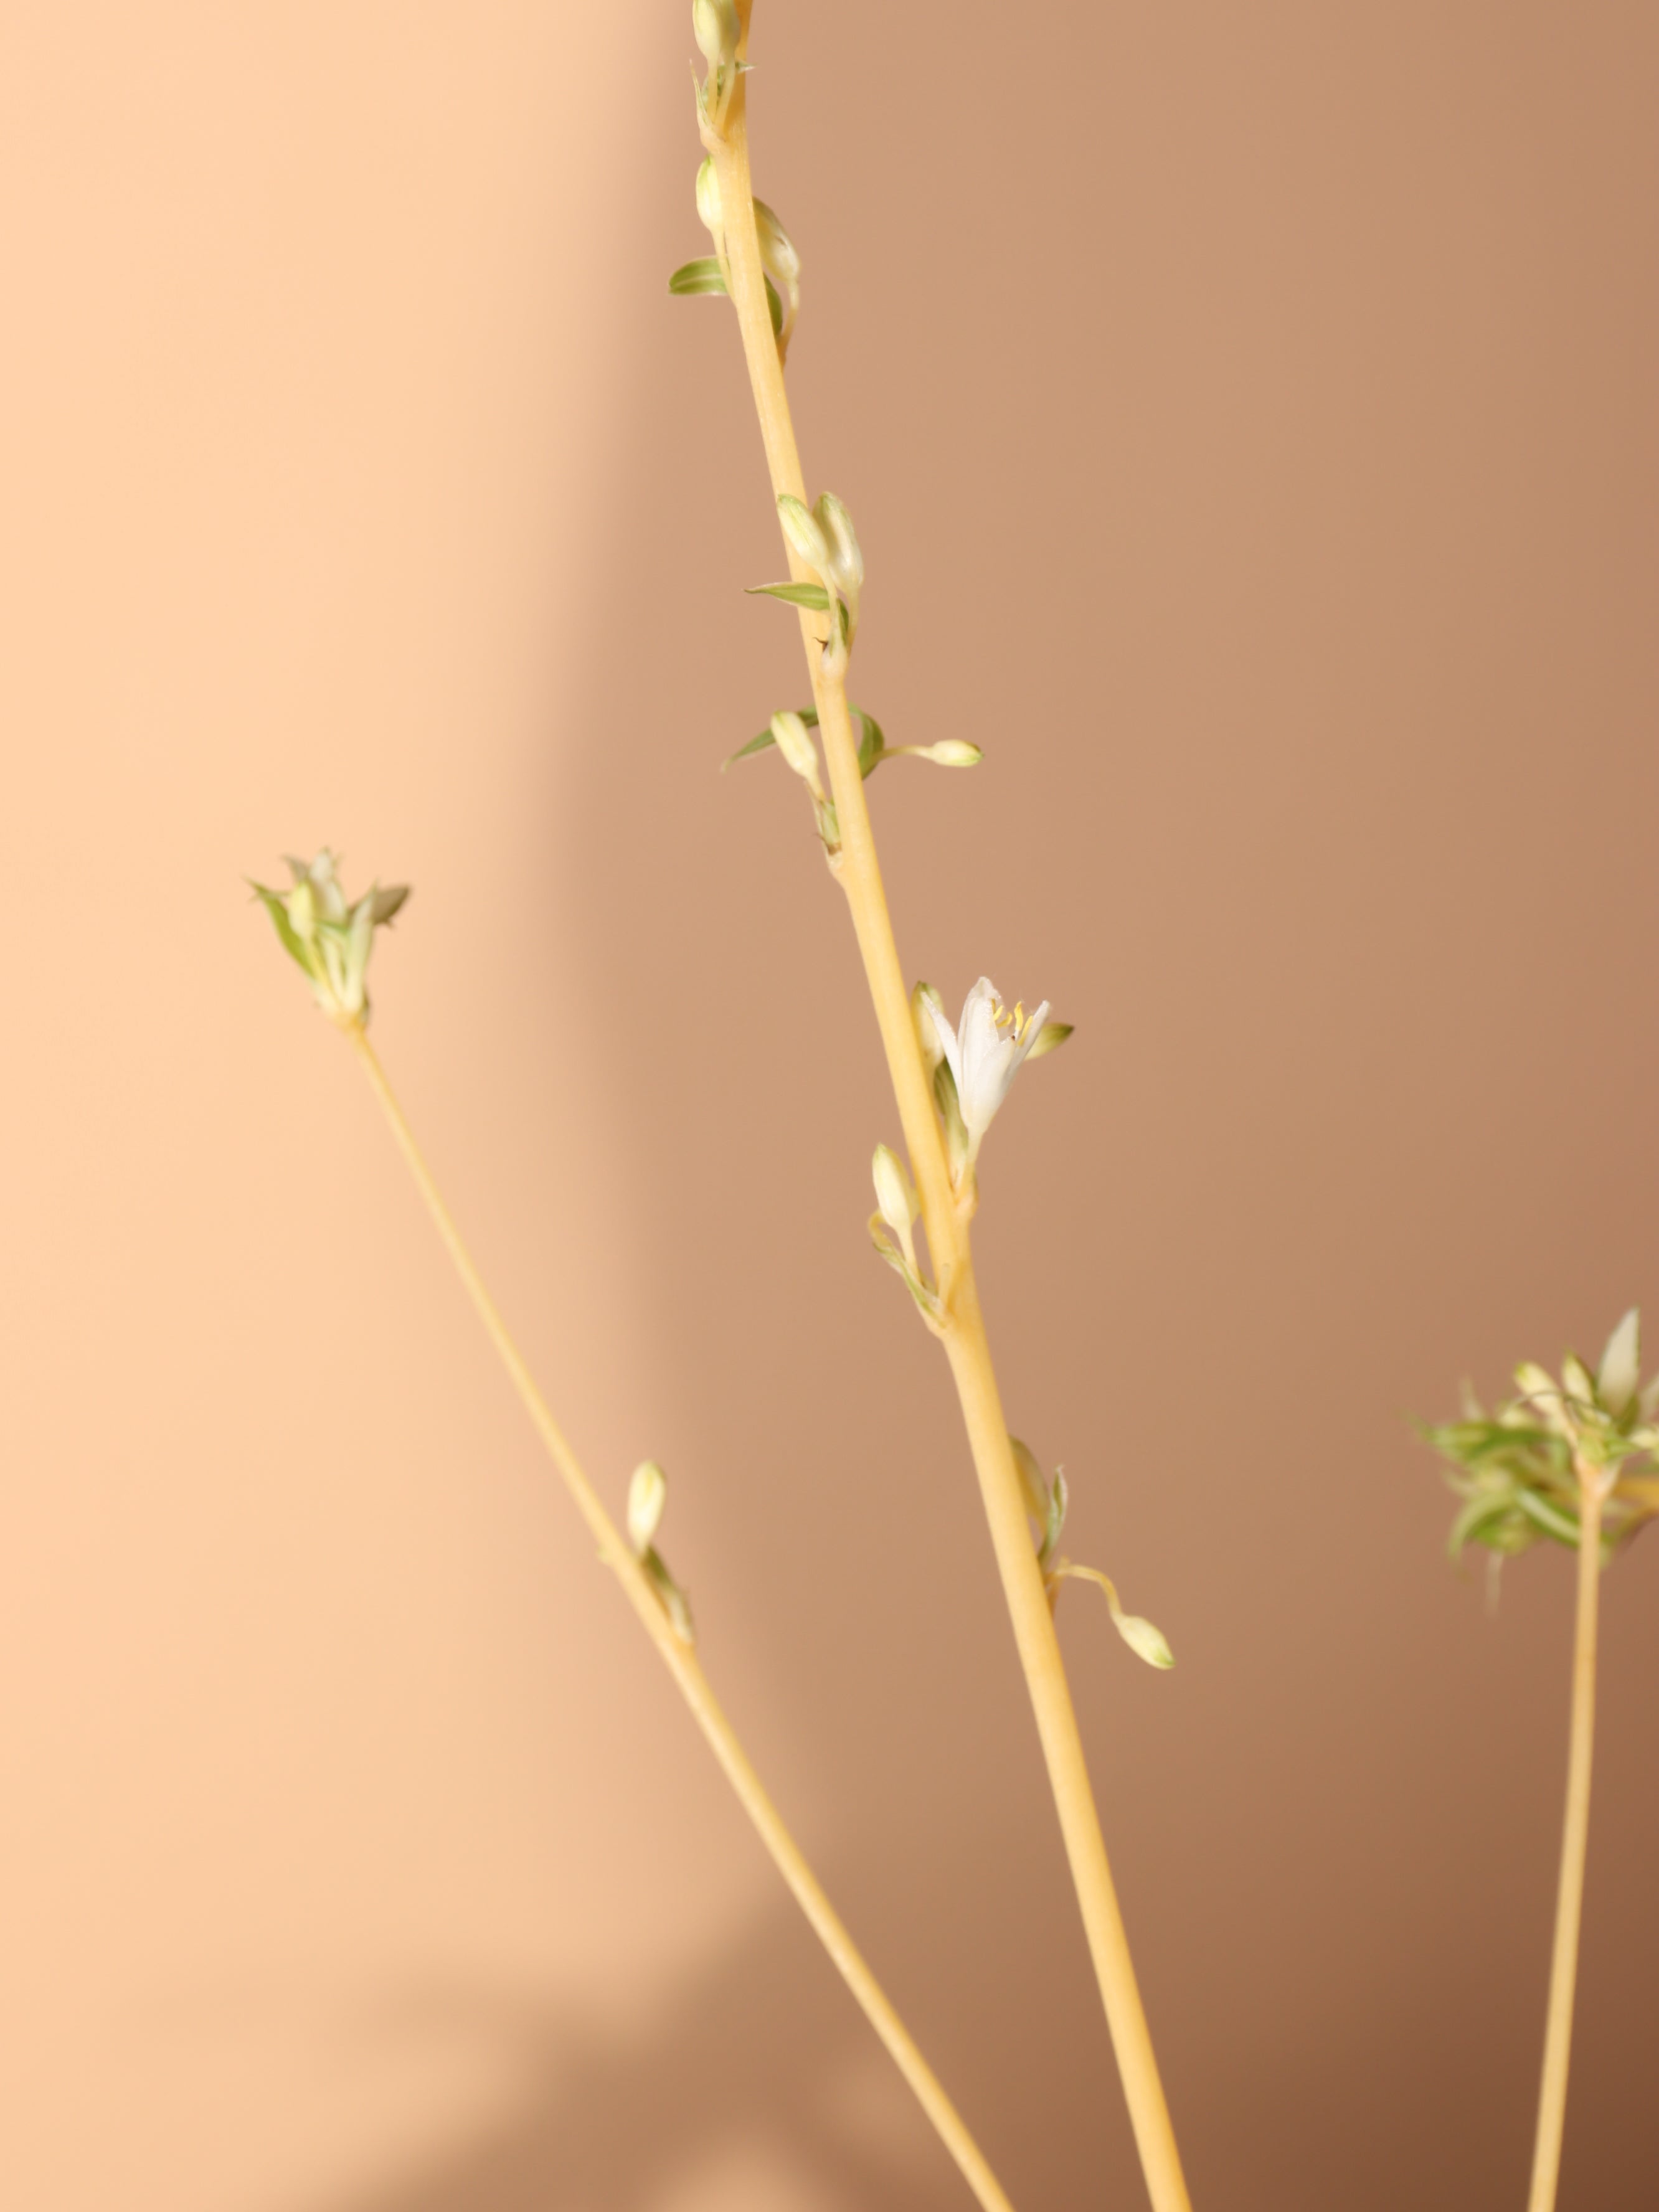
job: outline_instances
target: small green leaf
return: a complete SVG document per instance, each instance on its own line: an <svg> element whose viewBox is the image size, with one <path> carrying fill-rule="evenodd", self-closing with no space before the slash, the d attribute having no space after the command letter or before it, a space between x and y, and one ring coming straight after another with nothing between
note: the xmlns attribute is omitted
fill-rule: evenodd
<svg viewBox="0 0 1659 2212"><path fill-rule="evenodd" d="M1057 1468L1051 1493L1040 1561L1045 1565L1054 1553L1062 1534L1068 1508L1068 1491L1062 1468Z"/></svg>
<svg viewBox="0 0 1659 2212"><path fill-rule="evenodd" d="M718 259L711 256L692 260L673 271L667 283L671 294L678 296L726 295L726 288Z"/></svg>
<svg viewBox="0 0 1659 2212"><path fill-rule="evenodd" d="M1514 1500L1517 1509L1547 1534L1571 1548L1577 1548L1580 1539L1579 1523L1577 1519L1547 1502L1538 1492L1523 1487L1516 1491Z"/></svg>
<svg viewBox="0 0 1659 2212"><path fill-rule="evenodd" d="M1514 1498L1508 1493L1495 1497L1482 1495L1468 1501L1456 1516L1448 1539L1448 1551L1455 1561L1469 1542L1490 1542L1498 1525L1509 1519L1514 1512Z"/></svg>
<svg viewBox="0 0 1659 2212"><path fill-rule="evenodd" d="M873 716L854 706L852 710L858 716L863 732L857 756L861 778L866 780L889 751L881 726Z"/></svg>
<svg viewBox="0 0 1659 2212"><path fill-rule="evenodd" d="M789 581L744 588L748 595L769 595L790 604L819 612L828 611L829 596L822 585Z"/></svg>
<svg viewBox="0 0 1659 2212"><path fill-rule="evenodd" d="M289 923L284 896L258 883L251 883L251 886L270 915L283 947L309 978L314 972L305 947Z"/></svg>
<svg viewBox="0 0 1659 2212"><path fill-rule="evenodd" d="M1074 1031L1075 1024L1049 1021L1044 1024L1027 1055L1028 1060L1035 1060L1056 1049L1065 1043Z"/></svg>
<svg viewBox="0 0 1659 2212"><path fill-rule="evenodd" d="M371 911L374 926L378 927L390 924L404 906L410 894L410 887L406 884L384 887L375 886L371 893L372 903Z"/></svg>
<svg viewBox="0 0 1659 2212"><path fill-rule="evenodd" d="M770 724L729 757L721 765L721 773L741 759L756 755L776 744ZM801 721L810 727L817 727L818 716L817 708L810 706L796 711Z"/></svg>
<svg viewBox="0 0 1659 2212"><path fill-rule="evenodd" d="M775 338L781 335L784 319L784 312L781 300L770 278L763 277L770 318Z"/></svg>

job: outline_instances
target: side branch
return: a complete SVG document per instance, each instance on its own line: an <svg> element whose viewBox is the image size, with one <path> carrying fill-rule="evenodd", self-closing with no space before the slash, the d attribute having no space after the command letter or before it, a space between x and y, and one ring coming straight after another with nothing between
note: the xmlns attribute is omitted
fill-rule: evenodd
<svg viewBox="0 0 1659 2212"><path fill-rule="evenodd" d="M616 1572L638 1618L665 1662L763 1844L828 1953L986 2212L1012 2212L1012 2205L992 2169L848 1932L764 1788L713 1692L693 1649L672 1621L639 1559L615 1526L538 1387L467 1251L360 1020L345 1030L463 1285L523 1405L597 1545L602 1560Z"/></svg>
<svg viewBox="0 0 1659 2212"><path fill-rule="evenodd" d="M1552 2212L1555 2204L1563 2139L1588 1841L1595 1713L1602 1510L1602 1495L1596 1481L1583 1480L1580 1511L1569 1768L1543 2065L1528 2212Z"/></svg>

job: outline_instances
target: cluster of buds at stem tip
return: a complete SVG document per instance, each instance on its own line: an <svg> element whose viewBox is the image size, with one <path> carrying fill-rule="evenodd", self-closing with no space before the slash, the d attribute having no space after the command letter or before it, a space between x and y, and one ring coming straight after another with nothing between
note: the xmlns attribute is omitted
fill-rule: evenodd
<svg viewBox="0 0 1659 2212"><path fill-rule="evenodd" d="M1048 1020L1048 1001L1043 1001L1029 1015L1022 1004L1007 1010L988 978L981 977L967 995L959 1023L953 1028L946 1016L939 993L930 984L919 982L912 994L913 1018L945 1131L952 1185L960 1195L972 1193L980 1146L1022 1065L1056 1049L1073 1034L1073 1025Z"/></svg>
<svg viewBox="0 0 1659 2212"><path fill-rule="evenodd" d="M693 37L708 71L697 93L699 116L705 132L719 136L722 131L733 87L744 65L738 58L742 31L734 0L692 0Z"/></svg>
<svg viewBox="0 0 1659 2212"><path fill-rule="evenodd" d="M337 879L336 856L325 848L308 861L285 855L294 881L288 891L278 891L255 882L252 887L269 914L284 950L306 975L319 1007L338 1027L349 1028L366 1025L370 1008L365 978L375 930L390 923L410 896L408 886L372 887L355 902L349 902Z"/></svg>
<svg viewBox="0 0 1659 2212"><path fill-rule="evenodd" d="M1514 1371L1519 1395L1487 1413L1466 1385L1462 1419L1423 1431L1447 1463L1448 1482L1462 1501L1449 1540L1454 1559L1470 1542L1488 1549L1497 1569L1503 1559L1547 1540L1576 1548L1581 1540L1581 1510L1588 1498L1598 1502L1603 1562L1659 1513L1659 1375L1641 1384L1639 1314L1632 1308L1613 1328L1595 1373L1575 1354L1565 1355L1558 1380L1536 1363L1524 1362Z"/></svg>
<svg viewBox="0 0 1659 2212"><path fill-rule="evenodd" d="M1048 1483L1034 1453L1022 1440L1011 1437L1009 1440L1028 1515L1036 1526L1037 1557L1051 1613L1057 1604L1061 1583L1067 1579L1085 1579L1099 1586L1106 1596L1111 1618L1122 1639L1139 1657L1155 1668L1168 1669L1175 1663L1167 1639L1150 1620L1124 1612L1113 1582L1100 1571L1079 1565L1059 1554L1058 1547L1070 1501L1063 1469L1056 1469L1052 1486Z"/></svg>
<svg viewBox="0 0 1659 2212"><path fill-rule="evenodd" d="M928 1327L939 1333L944 1323L944 1310L936 1290L921 1274L913 1232L921 1211L918 1195L906 1166L887 1146L878 1144L872 1158L872 1176L878 1204L868 1226L878 1254L901 1275Z"/></svg>
<svg viewBox="0 0 1659 2212"><path fill-rule="evenodd" d="M666 1504L668 1480L659 1464L649 1461L639 1464L630 1481L626 1518L629 1542L678 1635L689 1645L695 1641L690 1612L685 1595L677 1585L654 1542Z"/></svg>

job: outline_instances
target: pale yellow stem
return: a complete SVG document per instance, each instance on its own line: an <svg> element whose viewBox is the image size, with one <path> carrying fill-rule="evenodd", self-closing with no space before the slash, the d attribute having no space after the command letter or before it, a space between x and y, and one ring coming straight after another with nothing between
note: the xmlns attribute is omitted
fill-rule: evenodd
<svg viewBox="0 0 1659 2212"><path fill-rule="evenodd" d="M1553 2212L1562 2149L1589 1829L1595 1692L1602 1498L1596 1480L1582 1480L1568 1779L1537 2129L1528 2212Z"/></svg>
<svg viewBox="0 0 1659 2212"><path fill-rule="evenodd" d="M803 612L801 627L839 823L842 851L837 874L846 894L876 1013L945 1310L943 1330L1082 1915L1154 2212L1189 2212L1189 2199L1123 1928L1050 1609L1026 1519L1024 1494L1000 1404L973 1275L967 1212L957 1201L883 888L842 669L824 655L812 617ZM806 496L782 369L770 322L753 211L744 77L739 79L721 130L705 134L718 173L727 269L775 495ZM738 0L746 43L750 0ZM802 576L805 566L789 548L792 575Z"/></svg>
<svg viewBox="0 0 1659 2212"><path fill-rule="evenodd" d="M347 1031L435 1228L528 1415L596 1542L602 1562L615 1571L635 1611L676 1682L749 1818L798 1903L986 2212L1012 2212L1011 2201L856 1947L769 1798L708 1684L693 1649L676 1631L641 1565L613 1523L553 1416L471 1258L362 1027L353 1024Z"/></svg>

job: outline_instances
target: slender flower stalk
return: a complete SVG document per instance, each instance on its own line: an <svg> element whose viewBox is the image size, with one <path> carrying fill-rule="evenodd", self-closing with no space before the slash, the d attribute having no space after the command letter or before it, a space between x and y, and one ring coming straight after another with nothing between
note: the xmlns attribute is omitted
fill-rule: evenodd
<svg viewBox="0 0 1659 2212"><path fill-rule="evenodd" d="M637 1472L629 1504L630 1542L616 1528L539 1390L465 1246L361 1022L341 1021L443 1244L534 1427L596 1542L602 1562L612 1569L770 1856L812 1927L986 2212L1013 2212L1000 2184L840 1919L765 1790L708 1681L685 1629L689 1624L652 1543L663 1506L662 1472L648 1462Z"/></svg>
<svg viewBox="0 0 1659 2212"><path fill-rule="evenodd" d="M1589 1831L1601 1575L1610 1559L1659 1512L1659 1375L1642 1385L1639 1313L1632 1307L1613 1329L1595 1369L1569 1352L1556 1378L1534 1361L1523 1361L1514 1371L1520 1395L1487 1411L1467 1388L1461 1419L1426 1429L1426 1437L1445 1461L1447 1478L1461 1501L1449 1545L1455 1558L1470 1542L1489 1550L1494 1577L1507 1559L1548 1540L1577 1550L1577 1596L1567 1787L1541 2079L1528 2212L1553 2212L1561 2156Z"/></svg>
<svg viewBox="0 0 1659 2212"><path fill-rule="evenodd" d="M969 1232L974 1182L955 1187L889 914L864 793L854 719L846 692L849 621L841 628L833 590L823 635L823 605L800 605L802 634L840 837L831 867L845 891L886 1058L937 1282L936 1331L942 1338L957 1390L1000 1574L1148 2189L1155 2212L1189 2212L1189 2200L1112 1880L1041 1565L1032 1545L1021 1480L997 1387L974 1273ZM826 581L798 520L807 501L757 235L746 131L746 75L740 70L702 102L704 145L715 167L722 230L723 285L733 301L793 578L799 584ZM739 64L745 57L752 0L737 0Z"/></svg>
<svg viewBox="0 0 1659 2212"><path fill-rule="evenodd" d="M1553 2212L1562 2149L1589 1831L1595 1694L1603 1494L1599 1480L1582 1476L1568 1777L1541 2082L1528 2212Z"/></svg>

